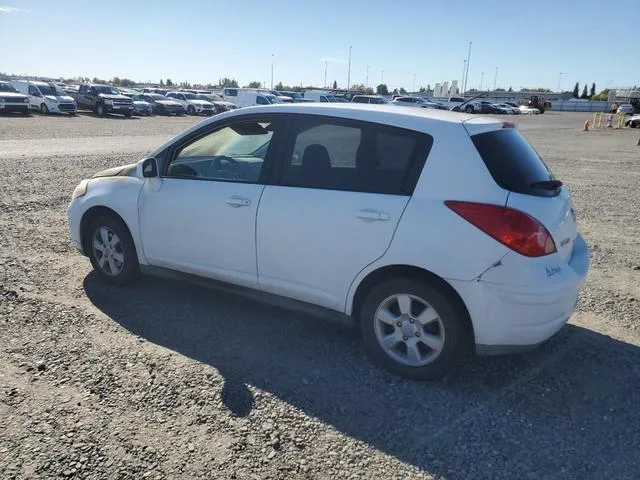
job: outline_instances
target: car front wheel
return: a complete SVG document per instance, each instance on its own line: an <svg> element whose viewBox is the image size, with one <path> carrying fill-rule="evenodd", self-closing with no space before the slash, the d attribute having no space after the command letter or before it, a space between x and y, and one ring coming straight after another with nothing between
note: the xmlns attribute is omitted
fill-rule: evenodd
<svg viewBox="0 0 640 480"><path fill-rule="evenodd" d="M439 287L408 278L398 278L385 281L374 288L365 300L361 313L361 328L366 350L376 363L403 377L420 380L433 379L442 376L460 361L468 350L465 314L450 294Z"/></svg>
<svg viewBox="0 0 640 480"><path fill-rule="evenodd" d="M113 284L123 285L131 282L137 276L139 268L135 247L128 229L121 220L113 216L101 216L90 221L85 234L87 241L87 252L94 269L105 282Z"/></svg>

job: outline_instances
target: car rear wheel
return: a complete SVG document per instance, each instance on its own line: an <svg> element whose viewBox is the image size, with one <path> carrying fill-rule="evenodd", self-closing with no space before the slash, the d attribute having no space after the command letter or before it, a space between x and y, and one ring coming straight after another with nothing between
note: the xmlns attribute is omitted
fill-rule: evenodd
<svg viewBox="0 0 640 480"><path fill-rule="evenodd" d="M460 361L465 355L468 345L465 318L466 314L451 295L436 286L408 278L398 278L386 281L376 286L366 298L361 311L361 329L366 350L376 363L403 377L420 380L433 379L442 376Z"/></svg>
<svg viewBox="0 0 640 480"><path fill-rule="evenodd" d="M40 109L41 113L46 115L47 114L49 113L49 110L46 104L42 103L40 107Z"/></svg>
<svg viewBox="0 0 640 480"><path fill-rule="evenodd" d="M94 269L105 282L113 284L122 285L129 283L138 275L139 267L135 247L128 229L122 221L114 216L99 216L88 223L85 235L87 246L87 252Z"/></svg>

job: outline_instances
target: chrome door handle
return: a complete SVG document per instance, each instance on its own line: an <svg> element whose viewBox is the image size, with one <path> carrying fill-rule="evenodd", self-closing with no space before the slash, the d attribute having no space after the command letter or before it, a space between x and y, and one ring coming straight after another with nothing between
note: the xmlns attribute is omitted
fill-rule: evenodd
<svg viewBox="0 0 640 480"><path fill-rule="evenodd" d="M363 220L368 222L379 221L388 221L390 218L388 214L374 210L364 209L366 210L361 210L356 213L356 217Z"/></svg>
<svg viewBox="0 0 640 480"><path fill-rule="evenodd" d="M249 200L245 198L236 196L233 196L226 199L225 202L227 205L236 208L250 206L251 204L250 200Z"/></svg>

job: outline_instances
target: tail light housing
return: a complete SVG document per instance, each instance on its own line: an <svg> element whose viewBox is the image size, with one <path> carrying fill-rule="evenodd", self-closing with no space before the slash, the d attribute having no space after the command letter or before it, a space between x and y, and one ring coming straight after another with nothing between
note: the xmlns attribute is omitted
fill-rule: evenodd
<svg viewBox="0 0 640 480"><path fill-rule="evenodd" d="M540 257L557 252L555 243L549 232L538 220L523 212L507 207L497 205L449 200L444 202L446 206L470 223L488 235L521 255L529 257Z"/></svg>

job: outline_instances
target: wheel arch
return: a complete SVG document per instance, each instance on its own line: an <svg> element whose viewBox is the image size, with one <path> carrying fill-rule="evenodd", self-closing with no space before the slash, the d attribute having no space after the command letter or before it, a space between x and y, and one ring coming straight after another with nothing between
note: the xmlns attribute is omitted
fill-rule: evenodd
<svg viewBox="0 0 640 480"><path fill-rule="evenodd" d="M463 314L463 319L470 337L471 346L475 343L475 335L468 308L458 293L446 280L430 271L416 266L401 264L387 265L376 269L366 275L359 283L351 300L347 305L347 313L351 315L358 323L360 319L360 313L365 300L374 287L384 281L393 278L408 278L427 283L437 287L447 294L455 303Z"/></svg>
<svg viewBox="0 0 640 480"><path fill-rule="evenodd" d="M114 210L105 206L99 205L89 208L83 215L80 224L80 239L84 254L88 257L89 253L88 237L86 234L86 228L92 220L101 216L111 216L117 219L127 228L129 235L133 238L131 229L125 220ZM134 249L135 247L135 240L134 243Z"/></svg>

